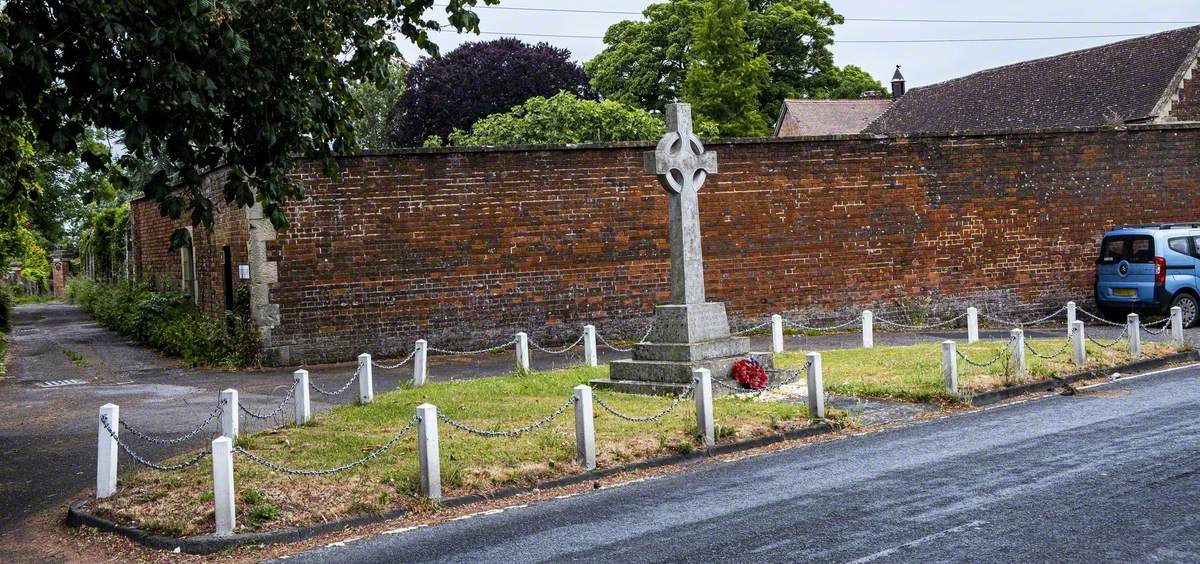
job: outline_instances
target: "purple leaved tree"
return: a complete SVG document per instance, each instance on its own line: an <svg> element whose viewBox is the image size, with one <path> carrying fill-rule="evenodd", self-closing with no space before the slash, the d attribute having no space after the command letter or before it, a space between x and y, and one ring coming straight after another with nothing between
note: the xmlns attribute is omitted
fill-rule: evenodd
<svg viewBox="0 0 1200 564"><path fill-rule="evenodd" d="M505 112L535 96L550 97L564 90L583 98L595 98L582 67L570 59L570 51L542 43L530 45L515 38L503 38L492 41L466 43L439 59L423 58L407 74L404 91L391 112L391 142L397 146L418 146L433 134L443 139L456 128L467 131L477 119L496 113Z"/></svg>

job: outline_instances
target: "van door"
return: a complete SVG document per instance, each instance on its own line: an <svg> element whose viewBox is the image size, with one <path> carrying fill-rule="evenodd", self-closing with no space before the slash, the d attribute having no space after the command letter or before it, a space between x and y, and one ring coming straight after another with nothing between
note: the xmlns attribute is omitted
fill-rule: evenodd
<svg viewBox="0 0 1200 564"><path fill-rule="evenodd" d="M1154 300L1155 250L1154 238L1147 234L1119 234L1105 237L1101 246L1101 251L1097 266L1098 277L1097 298L1105 301L1129 303Z"/></svg>
<svg viewBox="0 0 1200 564"><path fill-rule="evenodd" d="M1172 296L1183 287L1195 288L1196 260L1197 249L1195 240L1200 232L1190 231L1169 235L1166 240L1166 248L1163 255L1166 263L1166 277L1165 288L1168 296ZM1161 304L1165 307L1170 304Z"/></svg>

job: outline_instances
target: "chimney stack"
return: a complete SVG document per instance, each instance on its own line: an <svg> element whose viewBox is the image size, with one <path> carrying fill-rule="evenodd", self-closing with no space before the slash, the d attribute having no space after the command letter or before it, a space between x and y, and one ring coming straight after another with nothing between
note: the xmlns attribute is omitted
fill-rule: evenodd
<svg viewBox="0 0 1200 564"><path fill-rule="evenodd" d="M891 89L892 99L895 100L899 99L905 92L905 80L900 71L900 65L896 65L896 69L891 80Z"/></svg>

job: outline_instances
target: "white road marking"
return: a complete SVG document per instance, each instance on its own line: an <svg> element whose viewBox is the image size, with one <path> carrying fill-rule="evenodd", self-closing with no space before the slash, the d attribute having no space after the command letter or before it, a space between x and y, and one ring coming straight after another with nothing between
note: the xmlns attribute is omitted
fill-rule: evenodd
<svg viewBox="0 0 1200 564"><path fill-rule="evenodd" d="M65 380L51 380L35 383L36 386L44 388L49 388L65 386L86 384L87 382L83 380L73 379L67 379Z"/></svg>
<svg viewBox="0 0 1200 564"><path fill-rule="evenodd" d="M381 534L387 535L396 534L407 532L429 526L426 524L421 524L412 526L394 529L383 531Z"/></svg>
<svg viewBox="0 0 1200 564"><path fill-rule="evenodd" d="M902 550L915 547L940 538L954 534L981 528L988 521L977 520L965 524L954 527L916 539L876 553L852 561L847 564L862 564L890 556Z"/></svg>

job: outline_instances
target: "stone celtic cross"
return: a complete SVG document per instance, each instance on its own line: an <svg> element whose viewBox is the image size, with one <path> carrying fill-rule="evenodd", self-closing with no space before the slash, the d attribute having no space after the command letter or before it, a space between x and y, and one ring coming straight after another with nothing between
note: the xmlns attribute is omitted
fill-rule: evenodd
<svg viewBox="0 0 1200 564"><path fill-rule="evenodd" d="M698 202L698 192L708 174L717 172L716 152L705 151L702 142L693 134L690 104L674 103L666 106L667 133L659 142L655 150L645 154L645 169L648 174L656 174L669 195L669 240L671 252L671 303L679 305L705 303L705 295Z"/></svg>

